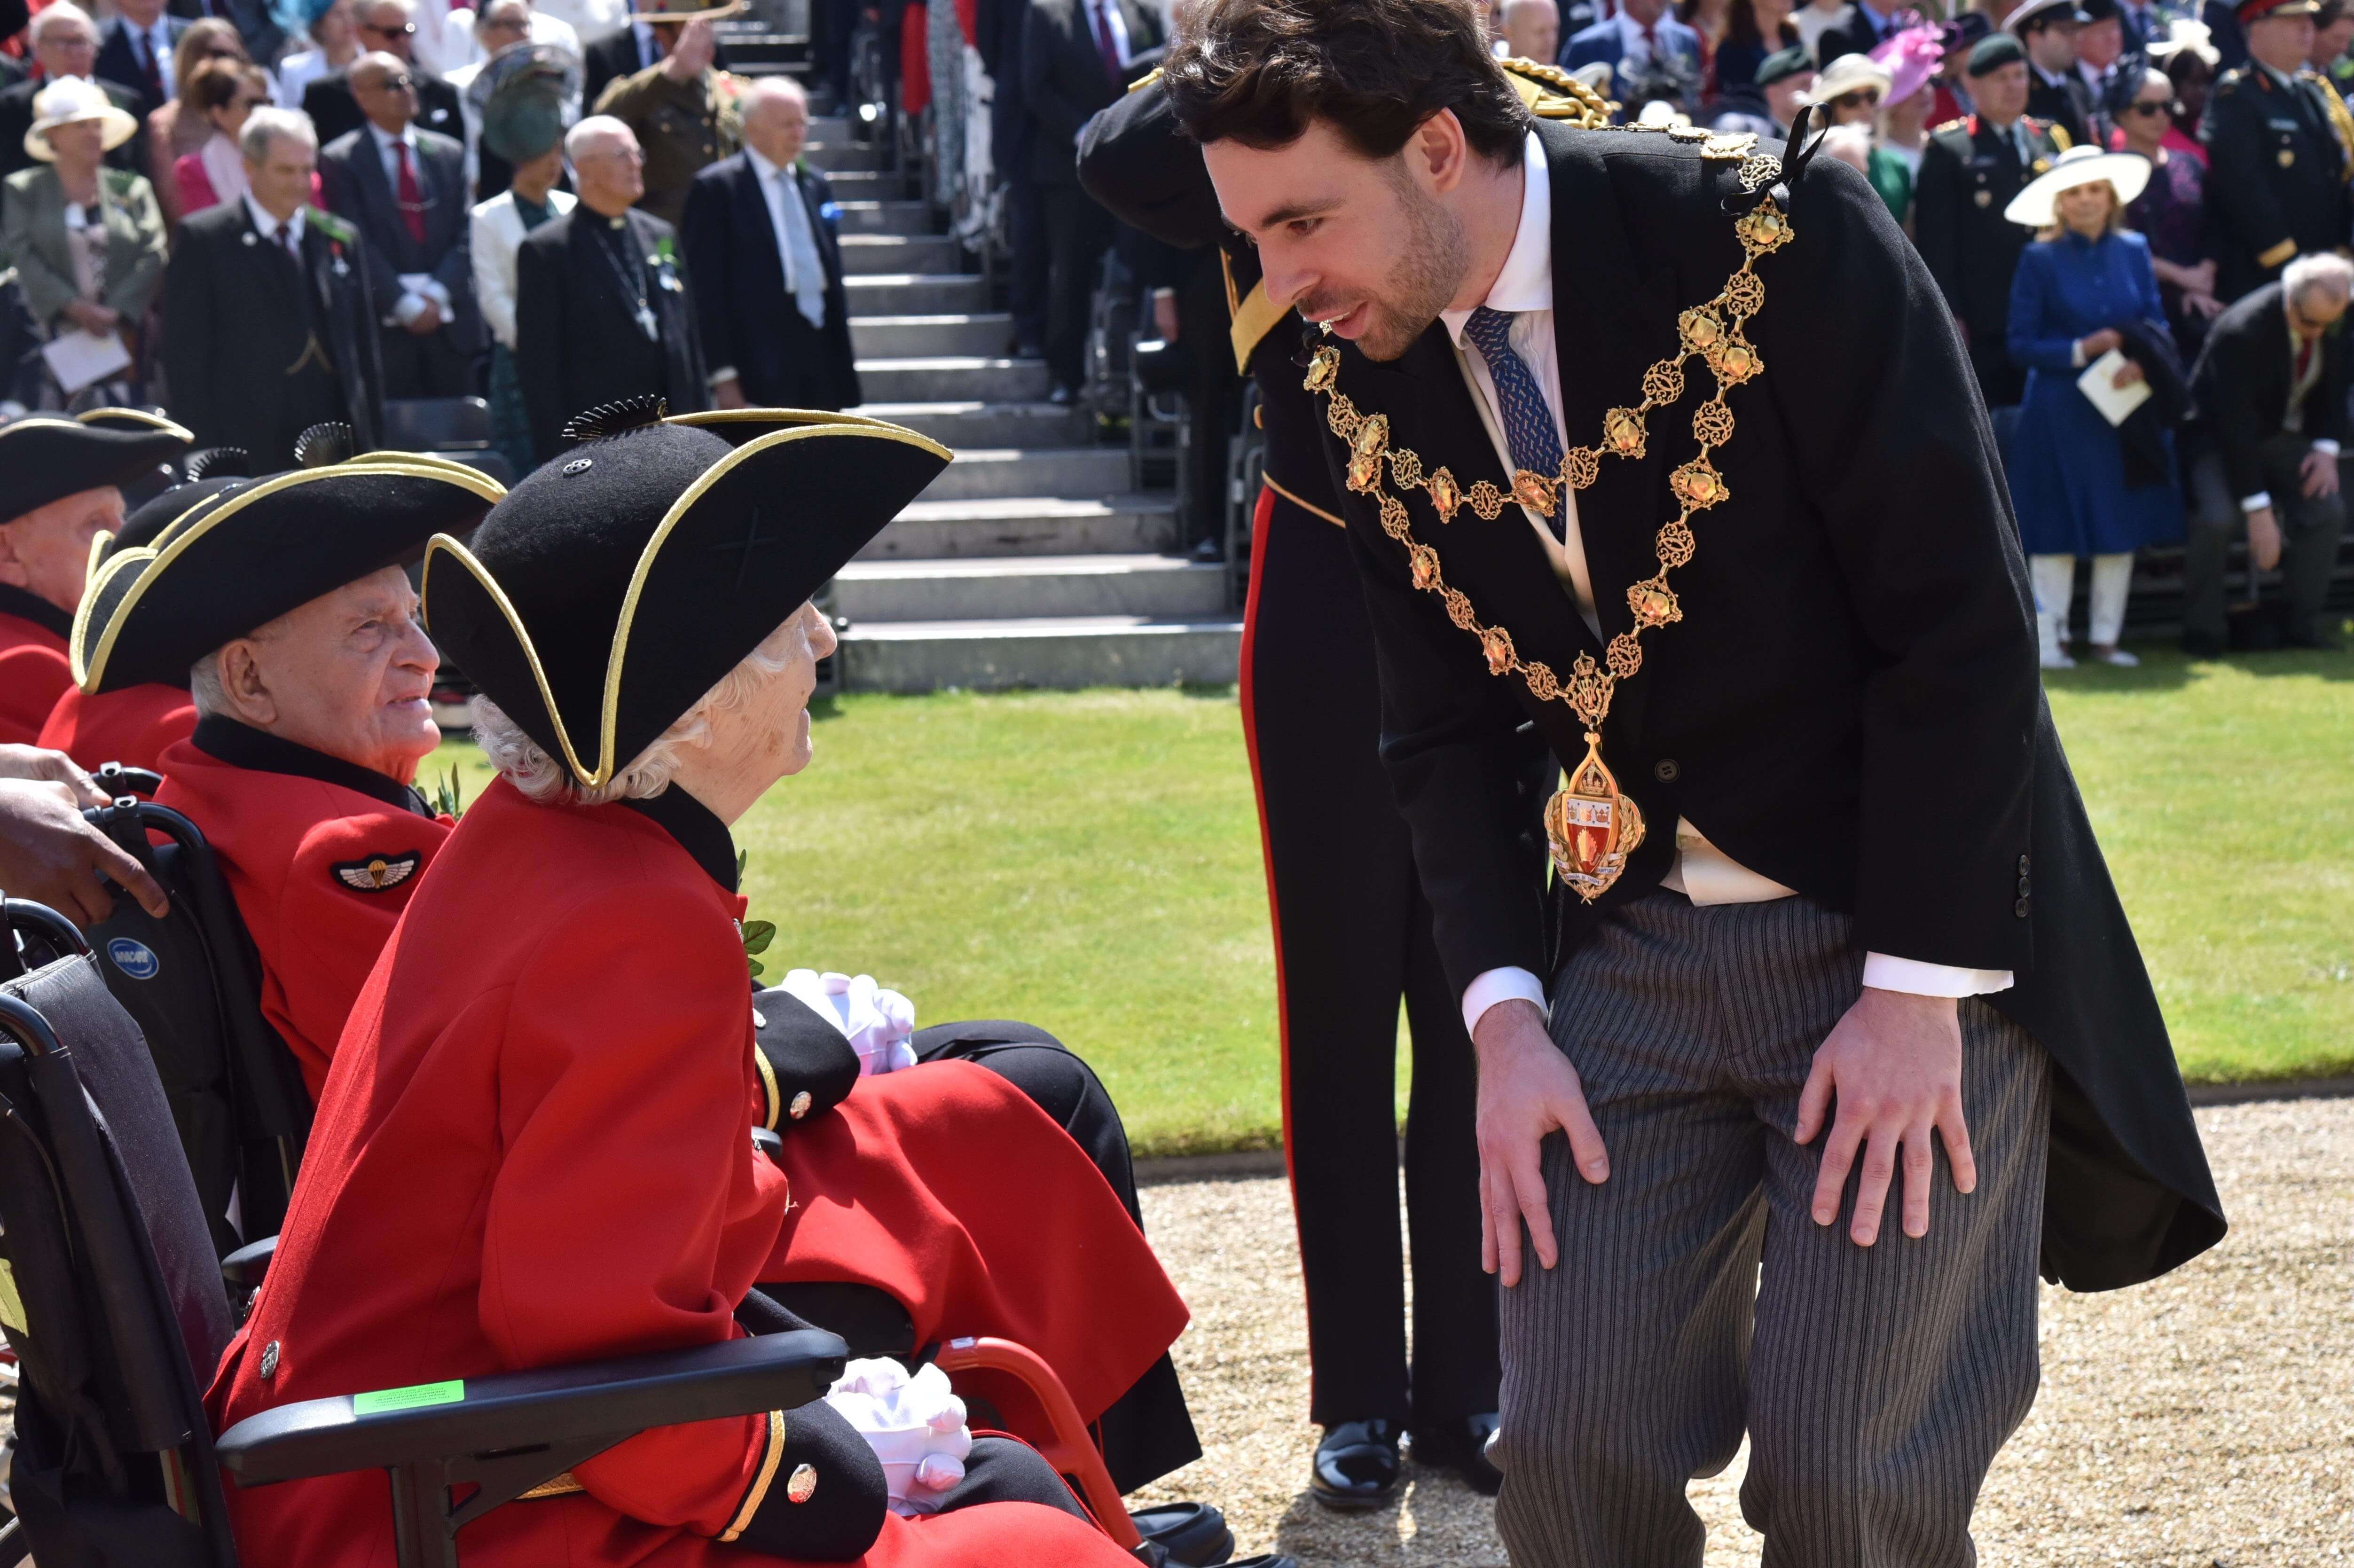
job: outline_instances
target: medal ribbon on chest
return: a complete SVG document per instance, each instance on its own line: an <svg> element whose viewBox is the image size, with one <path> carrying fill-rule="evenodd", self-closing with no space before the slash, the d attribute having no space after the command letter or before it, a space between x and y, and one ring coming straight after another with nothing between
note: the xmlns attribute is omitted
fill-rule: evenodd
<svg viewBox="0 0 2354 1568"><path fill-rule="evenodd" d="M1667 574L1695 556L1691 517L1729 499L1730 492L1710 454L1731 440L1735 425L1725 393L1762 374L1762 358L1743 330L1764 304L1764 286L1754 266L1794 237L1787 218L1769 196L1736 219L1734 228L1745 257L1716 297L1678 316L1679 351L1646 369L1638 405L1608 409L1597 445L1568 448L1555 475L1516 470L1509 494L1484 480L1463 488L1446 467L1428 471L1416 452L1390 444L1387 416L1362 413L1337 387L1341 354L1330 344L1317 349L1306 375L1306 389L1327 399L1327 425L1351 447L1344 479L1350 490L1375 498L1382 530L1405 548L1414 586L1439 596L1451 622L1479 641L1491 675L1519 674L1539 701L1565 703L1583 725L1587 750L1543 812L1554 873L1590 905L1616 883L1645 835L1643 818L1601 757L1601 734L1618 681L1631 679L1642 667L1641 632L1683 619ZM1445 525L1464 507L1491 523L1512 503L1551 514L1564 486L1573 491L1591 487L1606 455L1638 460L1647 452L1649 414L1681 400L1686 389L1684 365L1697 355L1715 379L1715 393L1694 410L1691 429L1699 451L1669 476L1678 512L1656 535L1659 572L1626 590L1635 627L1610 639L1601 665L1581 652L1565 680L1543 662L1522 659L1505 628L1483 620L1464 593L1447 583L1437 548L1414 539L1405 503L1384 485L1384 464L1398 488L1423 492ZM1741 156L1740 183L1751 195L1782 177L1781 161L1712 140L1705 156Z"/></svg>

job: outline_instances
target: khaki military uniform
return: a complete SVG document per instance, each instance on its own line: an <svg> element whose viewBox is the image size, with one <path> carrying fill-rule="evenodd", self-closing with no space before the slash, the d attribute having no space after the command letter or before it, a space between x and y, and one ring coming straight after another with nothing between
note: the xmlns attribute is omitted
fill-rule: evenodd
<svg viewBox="0 0 2354 1568"><path fill-rule="evenodd" d="M740 144L740 118L737 105L743 85L741 79L708 69L684 83L672 79L659 64L610 83L595 105L597 112L616 117L631 126L644 151L644 194L637 205L674 226L679 222L694 176L704 168L737 152Z"/></svg>

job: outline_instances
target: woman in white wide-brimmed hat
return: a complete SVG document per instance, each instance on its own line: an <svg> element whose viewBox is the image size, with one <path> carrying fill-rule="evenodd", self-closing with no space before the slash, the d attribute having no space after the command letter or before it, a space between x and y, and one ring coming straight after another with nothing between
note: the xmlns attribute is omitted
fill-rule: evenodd
<svg viewBox="0 0 2354 1568"><path fill-rule="evenodd" d="M0 254L14 259L27 306L50 335L76 327L101 335L135 329L160 285L164 265L165 230L154 190L144 176L103 165L104 155L138 133L138 122L91 79L63 77L40 91L34 100L34 121L23 138L25 148L39 165L7 176L0 228Z"/></svg>
<svg viewBox="0 0 2354 1568"><path fill-rule="evenodd" d="M2049 669L2073 666L2066 646L2076 559L2093 558L2091 653L2104 662L2124 665L2138 662L2117 645L2136 550L2182 537L2183 512L2170 431L2126 441L2077 384L2087 367L2115 348L2130 356L2111 379L2120 388L2145 378L2142 360L2158 350L2174 353L2145 238L2119 228L2124 209L2146 187L2151 165L2138 154L2073 147L2012 198L2005 217L2039 232L2014 273L2008 332L2009 352L2029 373L2008 467L2013 501L2034 589L2042 662Z"/></svg>

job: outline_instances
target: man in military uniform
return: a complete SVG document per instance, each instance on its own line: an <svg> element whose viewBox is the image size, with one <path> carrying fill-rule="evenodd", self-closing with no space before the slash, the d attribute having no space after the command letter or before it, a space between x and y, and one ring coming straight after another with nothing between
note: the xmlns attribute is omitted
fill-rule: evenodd
<svg viewBox="0 0 2354 1568"><path fill-rule="evenodd" d="M1452 1468L1477 1489L1493 1494L1502 1478L1484 1453L1498 1419L1497 1299L1471 1242L1478 1197L1469 1044L1431 935L1432 901L1415 871L1407 829L1379 761L1379 699L1373 630L1351 567L1320 412L1299 382L1304 324L1261 281L1257 251L1225 223L1198 145L1183 131L1157 77L1097 115L1080 137L1080 183L1120 219L1180 249L1223 247L1235 363L1257 380L1267 450L1255 518L1240 677L1245 731L1259 810L1277 950L1286 1149L1302 1261L1311 1365L1310 1419L1324 1429L1311 1465L1310 1494L1330 1509L1375 1507L1395 1491L1403 1437L1419 1464ZM1552 65L1510 58L1501 69L1532 113L1550 121L1600 123L1608 105ZM1405 1146L1405 1209L1412 1258L1412 1351L1395 1192L1399 1157L1394 1087L1401 998L1409 1029L1414 1068ZM1530 831L1549 760L1532 735L1527 748Z"/></svg>
<svg viewBox="0 0 2354 1568"><path fill-rule="evenodd" d="M679 13L692 8L683 5L641 14L664 42L667 52L662 62L608 84L594 107L597 113L612 116L631 127L645 154L644 193L638 205L675 227L680 221L695 176L703 169L737 153L740 144L740 121L736 103L736 79L715 68L716 37L709 13L681 21Z"/></svg>
<svg viewBox="0 0 2354 1568"><path fill-rule="evenodd" d="M0 745L34 743L58 698L73 684L66 647L95 537L123 525L123 486L187 450L189 432L165 420L124 410L101 409L77 418L40 415L0 426Z"/></svg>
<svg viewBox="0 0 2354 1568"><path fill-rule="evenodd" d="M1500 1530L1516 1568L1699 1567L1706 1540L1686 1489L1752 1443L1743 1505L1774 1563L1968 1562L1970 1513L1990 1461L2032 1403L2039 1265L2074 1289L2121 1287L2164 1273L2221 1236L2220 1207L2157 1006L2041 701L2025 573L1993 444L1940 293L1868 183L1793 131L1793 151L1700 131L1532 124L1457 0L1206 0L1163 69L1176 115L1200 143L1225 217L1257 246L1267 292L1324 328L1307 367L1380 661L1382 755L1409 830L1440 956L1474 1040L1484 1251L1503 1283ZM1532 731L1569 774L1531 841L1523 781Z"/></svg>
<svg viewBox="0 0 2354 1568"><path fill-rule="evenodd" d="M2067 132L2069 145L2089 142L2092 94L2077 68L2076 34L2088 18L2073 0L2027 0L2009 16L2006 25L2026 52L2031 81L2026 112Z"/></svg>
<svg viewBox="0 0 2354 1568"><path fill-rule="evenodd" d="M2063 133L2024 114L2029 94L2029 68L2020 40L2005 32L1986 37L1971 51L1965 68L1977 113L1935 128L1925 145L1915 187L1915 229L1919 249L1960 328L1985 404L1995 411L2015 408L2023 394L2025 372L2011 360L2007 344L2011 280L2031 232L2003 217L2010 199L2070 143Z"/></svg>
<svg viewBox="0 0 2354 1568"><path fill-rule="evenodd" d="M2354 164L2354 127L2343 100L2306 66L2315 30L2313 0L2243 0L2237 12L2251 58L2218 80L2200 129L2210 153L2209 202L2218 249L2218 298L2231 302L2277 278L2287 261L2301 252L2344 250L2354 234L2354 203L2347 184Z"/></svg>

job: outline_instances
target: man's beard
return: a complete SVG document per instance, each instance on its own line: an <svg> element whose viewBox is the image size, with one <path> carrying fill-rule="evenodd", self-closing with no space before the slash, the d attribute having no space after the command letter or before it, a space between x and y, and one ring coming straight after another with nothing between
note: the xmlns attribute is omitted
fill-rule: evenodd
<svg viewBox="0 0 2354 1568"><path fill-rule="evenodd" d="M1423 194L1404 168L1402 158L1391 182L1397 193L1404 232L1394 266L1369 303L1366 325L1355 340L1356 347L1370 359L1385 362L1399 358L1451 302L1468 269L1468 246L1461 221L1440 202ZM1325 304L1312 300L1302 304L1303 314L1323 314Z"/></svg>

